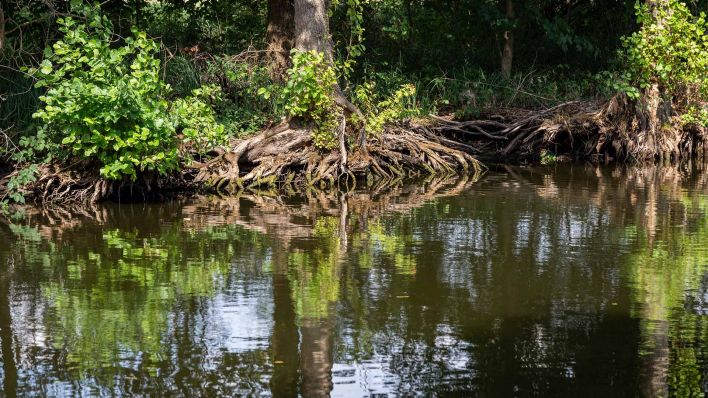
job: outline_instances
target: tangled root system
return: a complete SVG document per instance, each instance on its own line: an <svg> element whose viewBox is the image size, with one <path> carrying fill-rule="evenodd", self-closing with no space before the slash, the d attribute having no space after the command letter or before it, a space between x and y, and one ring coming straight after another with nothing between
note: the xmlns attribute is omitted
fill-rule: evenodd
<svg viewBox="0 0 708 398"><path fill-rule="evenodd" d="M642 162L646 161L663 162L673 162L691 158L704 158L708 140L708 132L705 127L682 124L679 117L663 107L655 107L652 113L646 99L638 102L631 101L624 95L618 95L604 103L591 103L576 101L567 102L551 108L512 119L497 117L487 120L455 121L433 116L435 123L430 129L454 141L463 141L487 157L501 162L536 161L546 151L559 156L559 160L587 160L609 162L614 160Z"/></svg>
<svg viewBox="0 0 708 398"><path fill-rule="evenodd" d="M390 181L405 177L424 175L461 173L479 175L483 169L482 164L463 148L467 145L453 142L443 137L435 137L430 130L420 126L407 128L401 127L390 128L377 137L373 137L350 153L345 144L341 144L338 150L324 152L314 146L310 128L290 122L284 122L255 136L236 143L232 150L222 150L212 159L204 163L196 163L192 167L197 170L194 182L214 188L219 191L233 192L244 189L251 190L265 187L292 186L298 184L323 187L332 186L341 181L353 182L361 178Z"/></svg>
<svg viewBox="0 0 708 398"><path fill-rule="evenodd" d="M203 189L227 193L241 191L294 190L299 186L318 188L336 187L350 189L364 179L369 186L384 185L410 177L460 174L478 177L485 169L478 159L506 162L538 162L545 153L550 153L555 161L590 160L596 162L633 161L673 162L689 158L705 158L708 141L706 127L686 125L671 110L649 97L639 101L630 101L623 94L603 103L573 101L540 111L518 113L513 117L491 117L485 120L460 121L434 116L426 123L390 126L383 132L361 143L347 143L344 120L338 135L338 149L325 151L317 148L312 140L312 126L287 120L252 137L232 142L229 147L215 149L205 161L191 163L181 174L165 177L145 173L135 181L107 181L101 178L96 164L76 163L69 166L52 164L41 166L38 180L26 187L26 194L40 202L98 201L109 198L129 200L143 200L161 196L166 191ZM11 174L0 181L0 195L7 182Z"/></svg>

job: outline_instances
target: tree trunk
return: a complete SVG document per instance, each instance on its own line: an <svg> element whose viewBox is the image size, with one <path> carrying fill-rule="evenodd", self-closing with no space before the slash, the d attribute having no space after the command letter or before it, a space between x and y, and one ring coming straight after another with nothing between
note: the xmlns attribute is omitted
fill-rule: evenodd
<svg viewBox="0 0 708 398"><path fill-rule="evenodd" d="M273 259L274 270L272 278L273 288L273 300L274 308L273 312L274 322L271 344L272 356L274 367L270 383L272 396L276 398L297 396L297 392L299 357L299 336L296 321L295 305L291 295L291 285L287 275L289 247L278 247L274 254Z"/></svg>
<svg viewBox="0 0 708 398"><path fill-rule="evenodd" d="M290 48L295 48L302 51L315 51L323 53L329 62L333 62L333 53L331 39L329 31L329 20L328 16L329 0L268 0L268 24L266 37L268 45L268 50L272 53L273 60L276 66L287 66Z"/></svg>
<svg viewBox="0 0 708 398"><path fill-rule="evenodd" d="M333 46L329 28L329 12L330 0L268 0L268 26L267 39L272 68L272 77L276 80L284 80L285 71L289 65L289 52L291 48L303 51L315 51L323 54L330 66L334 64ZM333 100L343 111L345 117L356 113L361 121L366 119L359 109L348 100L337 83L333 89ZM357 141L358 145L363 148L366 142L366 128L361 128L358 134ZM341 148L343 160L341 166L342 170L346 170L346 148ZM344 131L339 131L340 143L344 142ZM343 129L346 125L344 119L341 124Z"/></svg>
<svg viewBox="0 0 708 398"><path fill-rule="evenodd" d="M661 136L661 126L669 120L671 112L670 107L670 102L664 102L662 88L655 82L645 89L642 97L643 107L645 110L646 123L643 144L649 148L653 148L656 157L663 161L664 156L663 152L660 148ZM663 23L660 13L660 8L668 8L668 0L646 0L646 3L650 10L653 18L653 23L660 27Z"/></svg>
<svg viewBox="0 0 708 398"><path fill-rule="evenodd" d="M514 46L514 33L512 28L505 31L503 37L504 41L501 56L501 72L504 79L510 78L512 69ZM507 23L511 24L515 18L515 13L513 0L506 0L505 3Z"/></svg>
<svg viewBox="0 0 708 398"><path fill-rule="evenodd" d="M294 0L295 12L294 18L295 48L302 51L310 51L312 50L323 53L327 61L333 62L333 48L329 30L329 19L328 14L329 4L329 0Z"/></svg>
<svg viewBox="0 0 708 398"><path fill-rule="evenodd" d="M306 318L302 320L301 334L302 338L300 347L301 351L300 366L300 371L302 376L301 389L300 393L305 397L329 397L333 387L332 378L333 354L334 356L333 348L334 344L332 320L328 317L322 320L316 319Z"/></svg>
<svg viewBox="0 0 708 398"><path fill-rule="evenodd" d="M329 17L328 13L330 2L329 0L294 0L295 11L294 16L294 29L295 36L294 47L301 51L316 51L323 54L328 63L333 65L334 61L332 41L329 28ZM334 90L334 102L343 109L346 115L357 114L360 120L364 120L364 116L359 109L346 98L339 85L335 85ZM357 141L359 146L364 147L366 140L366 134L365 129L361 129Z"/></svg>
<svg viewBox="0 0 708 398"><path fill-rule="evenodd" d="M289 66L289 52L293 48L294 28L294 16L295 12L293 0L268 0L268 8L267 17L268 23L266 36L268 56L271 66L271 77L278 81L284 80L285 72Z"/></svg>

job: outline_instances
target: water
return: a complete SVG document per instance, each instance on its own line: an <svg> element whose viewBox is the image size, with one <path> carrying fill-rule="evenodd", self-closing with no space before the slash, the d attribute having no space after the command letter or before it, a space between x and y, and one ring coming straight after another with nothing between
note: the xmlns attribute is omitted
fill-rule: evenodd
<svg viewBox="0 0 708 398"><path fill-rule="evenodd" d="M342 196L311 192L291 197L202 198L147 205L107 204L89 208L42 210L30 207L23 221L0 221L0 334L4 396L261 396L408 396L412 395L553 396L684 396L708 391L708 222L708 172L692 169L563 167L543 169L508 168L488 173L480 182L439 180L392 190L376 187Z"/></svg>

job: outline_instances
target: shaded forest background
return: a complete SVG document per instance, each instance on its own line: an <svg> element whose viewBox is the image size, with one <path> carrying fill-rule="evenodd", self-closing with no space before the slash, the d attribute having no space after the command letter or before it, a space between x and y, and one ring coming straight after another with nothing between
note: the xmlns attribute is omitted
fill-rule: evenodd
<svg viewBox="0 0 708 398"><path fill-rule="evenodd" d="M331 5L330 27L338 59L351 57L352 44L357 44L356 65L349 79L352 86L358 82L373 81L382 97L407 82L416 83L420 104L435 110L455 109L469 116L491 108L548 106L568 98L583 98L606 94L611 91L611 79L597 72L619 69L617 54L623 36L637 30L634 0L557 1L469 0L385 0L379 1L341 0ZM101 3L101 9L110 19L118 36L129 37L131 27L136 27L162 43L164 76L178 97L205 83L216 82L226 87L234 106L222 113L236 133L252 132L262 127L268 117L258 112L263 105L246 92L250 83L244 76L244 62L259 58L266 47L267 1L248 0L184 1L124 1L108 0ZM32 88L32 81L20 71L21 67L37 65L42 61L44 49L58 38L56 19L70 13L70 2L55 0L6 0L0 11L0 65L0 125L17 135L32 122L31 115L39 106L37 90ZM502 73L502 60L509 33L513 35L513 61L508 77ZM694 14L708 9L708 0L687 1ZM358 13L359 23L353 22L352 13Z"/></svg>

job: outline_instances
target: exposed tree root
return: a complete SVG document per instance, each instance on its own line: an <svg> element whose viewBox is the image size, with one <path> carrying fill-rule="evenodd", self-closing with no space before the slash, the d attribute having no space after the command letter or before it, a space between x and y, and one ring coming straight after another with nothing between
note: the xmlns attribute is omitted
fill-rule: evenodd
<svg viewBox="0 0 708 398"><path fill-rule="evenodd" d="M432 115L430 123L402 126L390 126L380 135L367 138L362 146L362 137L347 133L346 117L342 117L338 132L337 148L331 151L318 150L313 144L311 127L291 121L271 127L252 137L234 142L227 148L217 148L205 162L194 162L180 175L159 178L153 174L144 174L136 181L110 182L100 178L97 165L79 163L68 166L45 165L40 168L39 179L25 188L27 195L40 202L97 201L109 198L121 200L144 200L160 196L165 190L180 189L195 190L204 189L227 193L246 191L270 194L276 191L294 191L297 187L338 188L349 192L362 179L369 186L384 186L407 177L460 174L479 176L484 167L477 158L506 162L522 162L588 160L607 163L614 160L635 161L674 162L690 158L705 158L708 145L708 132L705 127L681 125L678 116L663 107L630 100L620 95L603 104L574 101L514 118L493 117L488 120L456 121ZM6 183L11 174L0 181L0 197Z"/></svg>
<svg viewBox="0 0 708 398"><path fill-rule="evenodd" d="M704 157L708 142L708 131L703 127L682 124L677 115L655 115L666 110L659 107L654 114L645 110L652 108L642 102L636 103L627 99L624 95L619 95L604 104L572 101L539 112L535 112L513 120L495 120L454 121L433 116L435 123L429 129L456 142L461 141L498 161L537 161L546 150L558 160L574 160L587 159L595 161L609 162L614 160L672 162L689 158Z"/></svg>
<svg viewBox="0 0 708 398"><path fill-rule="evenodd" d="M363 145L349 154L343 132L346 127L343 122L340 130L338 150L327 152L320 151L313 145L310 128L291 122L284 122L251 138L235 143L233 150L224 151L205 163L195 163L192 167L198 171L193 181L214 188L219 191L232 192L244 189L254 189L266 186L286 186L294 184L303 184L309 186L333 186L340 182L353 183L359 178L391 181L399 178L419 175L448 174L459 172L477 175L482 172L483 166L465 150L465 144L448 145L450 141L444 138L436 139L428 129L420 127L407 128L399 127L390 128L377 137L372 137Z"/></svg>
<svg viewBox="0 0 708 398"><path fill-rule="evenodd" d="M25 197L39 203L50 204L74 202L89 202L93 203L110 198L119 201L144 201L163 197L164 189L184 188L188 183L184 181L178 181L175 176L158 178L155 173L144 173L134 181L127 178L121 181L112 181L104 179L100 175L98 165L84 162L78 162L68 165L55 163L40 165L36 181L25 186L22 191ZM0 182L0 197L3 193L1 186L6 188L8 180L18 173L16 171L4 177Z"/></svg>
<svg viewBox="0 0 708 398"><path fill-rule="evenodd" d="M474 152L471 147L437 136L425 127L393 127L376 137L371 137L364 146L346 141L346 119L342 118L338 139L338 149L323 152L314 146L310 127L292 122L284 122L247 139L233 142L230 149L219 148L213 151L211 158L204 163L194 162L180 175L165 177L144 173L136 180L110 181L101 178L98 165L82 162L67 165L57 164L42 165L39 170L38 179L23 189L25 196L37 202L46 203L79 202L96 202L106 199L129 201L154 199L171 190L213 190L226 193L245 191L267 193L271 190L293 191L302 186L318 188L336 187L349 191L360 181L365 180L369 186L386 185L407 177L434 175L468 174L476 178L483 170L482 164L469 154ZM0 187L4 187L15 172L0 181ZM358 148L350 153L350 147Z"/></svg>

